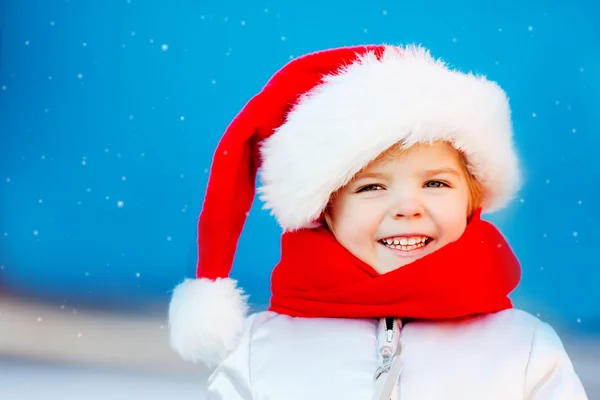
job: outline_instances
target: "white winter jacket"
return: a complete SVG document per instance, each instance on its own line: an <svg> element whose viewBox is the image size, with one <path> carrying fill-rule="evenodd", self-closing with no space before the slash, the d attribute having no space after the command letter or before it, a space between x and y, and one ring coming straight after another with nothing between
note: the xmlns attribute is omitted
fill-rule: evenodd
<svg viewBox="0 0 600 400"><path fill-rule="evenodd" d="M391 319L342 319L296 318L270 312L263 312L249 316L242 342L209 377L207 400L323 400L327 399L354 400L521 400L585 400L587 396L559 337L549 325L522 311L511 309L493 314L444 322L413 321L404 325Z"/></svg>

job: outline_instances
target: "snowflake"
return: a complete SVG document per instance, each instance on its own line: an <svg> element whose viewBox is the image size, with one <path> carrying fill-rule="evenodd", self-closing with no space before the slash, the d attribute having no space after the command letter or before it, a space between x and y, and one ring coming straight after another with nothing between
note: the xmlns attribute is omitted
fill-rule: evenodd
<svg viewBox="0 0 600 400"><path fill-rule="evenodd" d="M87 47L87 43L85 42L83 42L82 45L83 47Z"/></svg>
<svg viewBox="0 0 600 400"><path fill-rule="evenodd" d="M82 160L81 164L84 166L87 164L86 160Z"/></svg>
<svg viewBox="0 0 600 400"><path fill-rule="evenodd" d="M135 36L136 35L135 31L132 31L131 34L131 36Z"/></svg>
<svg viewBox="0 0 600 400"><path fill-rule="evenodd" d="M9 183L11 182L11 178L6 178L6 182Z"/></svg>
<svg viewBox="0 0 600 400"><path fill-rule="evenodd" d="M286 37L285 36L281 36L281 41L285 41L286 39Z"/></svg>
<svg viewBox="0 0 600 400"><path fill-rule="evenodd" d="M243 20L241 22L242 27L243 26L247 23Z"/></svg>
<svg viewBox="0 0 600 400"><path fill-rule="evenodd" d="M40 318L39 316L37 319L38 322L41 322L42 320L41 316Z"/></svg>
<svg viewBox="0 0 600 400"><path fill-rule="evenodd" d="M25 45L27 46L31 43L29 41L25 41Z"/></svg>
<svg viewBox="0 0 600 400"><path fill-rule="evenodd" d="M78 79L82 79L83 77L84 76L80 73L77 75Z"/></svg>
<svg viewBox="0 0 600 400"><path fill-rule="evenodd" d="M124 201L120 200L117 202L117 206L120 208L123 208L124 206Z"/></svg>
<svg viewBox="0 0 600 400"><path fill-rule="evenodd" d="M382 13L384 16L387 15L387 10L383 10Z"/></svg>
<svg viewBox="0 0 600 400"><path fill-rule="evenodd" d="M528 29L530 32L533 31L533 26L528 26Z"/></svg>
<svg viewBox="0 0 600 400"><path fill-rule="evenodd" d="M185 119L185 117L184 116L180 116L180 121L184 121Z"/></svg>
<svg viewBox="0 0 600 400"><path fill-rule="evenodd" d="M55 24L54 20L53 22L52 20L50 23L51 26L54 26Z"/></svg>
<svg viewBox="0 0 600 400"><path fill-rule="evenodd" d="M169 49L169 48L168 44L162 44L161 46L161 50L165 52Z"/></svg>
<svg viewBox="0 0 600 400"><path fill-rule="evenodd" d="M6 91L7 90L7 86L5 85L3 85L2 88L3 91Z"/></svg>
<svg viewBox="0 0 600 400"><path fill-rule="evenodd" d="M38 201L39 204L43 203L43 201L44 200L40 199Z"/></svg>
<svg viewBox="0 0 600 400"><path fill-rule="evenodd" d="M578 232L573 232L573 237L577 237L578 236Z"/></svg>
<svg viewBox="0 0 600 400"><path fill-rule="evenodd" d="M215 85L216 84L216 80L214 79L212 79L211 82L211 84Z"/></svg>
<svg viewBox="0 0 600 400"><path fill-rule="evenodd" d="M122 176L121 180L122 178L122 181L126 181L127 177L126 179L126 176Z"/></svg>
<svg viewBox="0 0 600 400"><path fill-rule="evenodd" d="M171 240L172 242L172 238L173 237L169 236L165 239L170 242Z"/></svg>
<svg viewBox="0 0 600 400"><path fill-rule="evenodd" d="M532 117L535 118L537 117L537 115L534 111L534 113L532 113Z"/></svg>
<svg viewBox="0 0 600 400"><path fill-rule="evenodd" d="M77 333L77 337L80 338L82 337L82 333Z"/></svg>
<svg viewBox="0 0 600 400"><path fill-rule="evenodd" d="M33 233L34 236L38 236L39 235L39 231L38 230L34 230Z"/></svg>
<svg viewBox="0 0 600 400"><path fill-rule="evenodd" d="M142 277L140 276L142 275L138 272L134 275L138 278Z"/></svg>

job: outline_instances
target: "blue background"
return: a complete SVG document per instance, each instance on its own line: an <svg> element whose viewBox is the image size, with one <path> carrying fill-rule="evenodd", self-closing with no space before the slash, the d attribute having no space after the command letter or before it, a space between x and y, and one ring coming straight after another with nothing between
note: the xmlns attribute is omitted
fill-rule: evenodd
<svg viewBox="0 0 600 400"><path fill-rule="evenodd" d="M500 8L482 2L429 0L425 1L325 1L105 1L5 0L0 3L1 48L0 89L0 283L4 291L48 300L135 310L168 302L170 289L186 276L194 276L196 227L214 148L228 123L251 96L290 58L323 48L369 43L407 44L420 43L458 69L482 73L501 84L510 96L518 144L526 182L518 200L503 212L486 217L501 227L523 264L523 281L512 297L517 306L574 330L600 332L599 214L597 150L600 143L598 112L600 108L600 10L594 1L503 2ZM257 201L242 236L232 274L247 289L258 308L268 303L270 270L279 258L279 228Z"/></svg>

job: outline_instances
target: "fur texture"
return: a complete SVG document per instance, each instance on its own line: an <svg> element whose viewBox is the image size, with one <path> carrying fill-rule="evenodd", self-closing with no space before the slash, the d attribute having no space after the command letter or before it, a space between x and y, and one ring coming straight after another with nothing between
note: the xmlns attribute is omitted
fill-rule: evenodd
<svg viewBox="0 0 600 400"><path fill-rule="evenodd" d="M516 153L512 141L512 125L508 100L504 92L497 84L482 77L451 70L442 61L434 59L427 50L417 46L402 48L388 46L380 60L372 53L368 53L356 62L344 67L336 74L324 77L323 83L301 97L284 122L261 146L260 197L285 232L314 226L328 203L331 194L351 180L353 176L381 153L400 141L407 147L436 140L447 140L466 155L470 170L484 187L483 212L490 212L501 208L513 198L520 185L520 176Z"/></svg>
<svg viewBox="0 0 600 400"><path fill-rule="evenodd" d="M170 344L180 355L184 360L201 363L208 369L213 369L232 351L236 348L243 333L245 320L248 312L247 299L242 290L236 287L237 281L228 278L214 280L204 279L187 279L174 289L169 309Z"/></svg>

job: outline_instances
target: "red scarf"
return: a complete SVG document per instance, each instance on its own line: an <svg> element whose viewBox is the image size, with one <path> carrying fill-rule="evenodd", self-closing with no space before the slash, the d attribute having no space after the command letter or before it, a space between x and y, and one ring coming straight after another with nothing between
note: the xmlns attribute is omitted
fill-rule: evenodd
<svg viewBox="0 0 600 400"><path fill-rule="evenodd" d="M490 223L481 219L479 209L473 216L462 236L456 241L424 257L393 271L380 275L371 267L358 259L336 241L333 235L325 228L307 229L283 234L282 239L282 256L272 275L272 294L270 310L280 313L300 317L331 317L364 318L394 317L424 319L446 319L499 311L513 306L507 295L517 286L520 279L520 265L502 234Z"/></svg>

